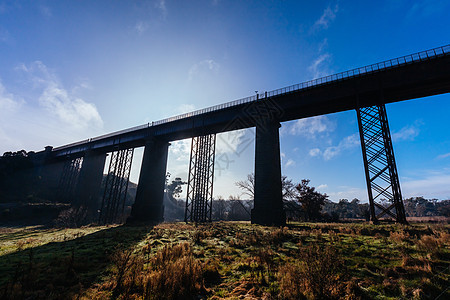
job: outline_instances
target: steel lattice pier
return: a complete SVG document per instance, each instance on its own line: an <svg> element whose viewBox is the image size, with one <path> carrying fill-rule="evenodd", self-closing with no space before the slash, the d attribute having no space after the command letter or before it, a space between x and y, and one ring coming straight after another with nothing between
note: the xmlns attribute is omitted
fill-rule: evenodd
<svg viewBox="0 0 450 300"><path fill-rule="evenodd" d="M357 109L358 122L366 179L370 208L371 221L376 222L381 218L386 216L392 218L399 223L407 223L398 176L387 118L385 104L366 107ZM387 200L387 204L383 205L376 201Z"/></svg>
<svg viewBox="0 0 450 300"><path fill-rule="evenodd" d="M105 188L102 201L99 218L99 224L109 224L122 221L127 194L128 185L132 162L134 149L125 149L112 152L107 176L105 182Z"/></svg>
<svg viewBox="0 0 450 300"><path fill-rule="evenodd" d="M63 171L61 175L60 180L58 185L57 198L62 200L66 202L71 202L74 197L80 171L83 160L83 157L77 157L77 158L66 160L63 167Z"/></svg>
<svg viewBox="0 0 450 300"><path fill-rule="evenodd" d="M188 182L185 216L185 222L211 222L213 188L214 172L215 149L216 135L214 134L210 134L192 138Z"/></svg>

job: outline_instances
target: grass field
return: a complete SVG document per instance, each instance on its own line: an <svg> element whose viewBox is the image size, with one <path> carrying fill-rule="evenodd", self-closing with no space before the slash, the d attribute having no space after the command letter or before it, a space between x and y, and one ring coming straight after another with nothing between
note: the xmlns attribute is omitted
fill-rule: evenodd
<svg viewBox="0 0 450 300"><path fill-rule="evenodd" d="M275 228L252 225L246 222L220 222L197 226L180 223L164 223L154 227L131 227L121 226L62 229L33 227L17 228L0 228L0 298L12 299L259 299L450 299L450 226L438 224L414 224L409 226L393 225L296 223L284 228Z"/></svg>

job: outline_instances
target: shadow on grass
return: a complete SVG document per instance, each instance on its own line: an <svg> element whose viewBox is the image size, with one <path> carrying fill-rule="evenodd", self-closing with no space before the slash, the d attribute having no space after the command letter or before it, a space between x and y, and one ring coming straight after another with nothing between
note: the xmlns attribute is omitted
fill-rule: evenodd
<svg viewBox="0 0 450 300"><path fill-rule="evenodd" d="M0 256L0 299L18 299L22 298L55 299L70 298L99 281L108 272L111 256L116 250L132 247L144 238L152 227L140 227L120 226L113 227L67 241L55 242Z"/></svg>

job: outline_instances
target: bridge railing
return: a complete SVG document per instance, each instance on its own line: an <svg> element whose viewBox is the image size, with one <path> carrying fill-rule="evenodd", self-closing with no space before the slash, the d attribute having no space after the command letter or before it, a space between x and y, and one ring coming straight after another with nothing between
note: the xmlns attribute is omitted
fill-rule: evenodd
<svg viewBox="0 0 450 300"><path fill-rule="evenodd" d="M368 74L373 73L414 63L433 59L450 54L450 45L446 45L440 47L388 60L370 65L349 70L319 78L297 84L278 89L261 94L247 97L217 105L171 117L119 131L114 132L78 142L54 148L53 150L59 150L114 136L171 122L178 120L187 118L214 111L216 111L246 103L253 102L266 97L271 97L278 96L314 87Z"/></svg>

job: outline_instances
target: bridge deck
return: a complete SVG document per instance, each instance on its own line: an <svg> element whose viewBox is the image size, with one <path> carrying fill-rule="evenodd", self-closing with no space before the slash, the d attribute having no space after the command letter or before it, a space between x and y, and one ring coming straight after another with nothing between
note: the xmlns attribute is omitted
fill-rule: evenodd
<svg viewBox="0 0 450 300"><path fill-rule="evenodd" d="M119 147L122 149L143 146L147 138L156 137L168 141L183 139L211 133L217 133L256 126L260 116L271 114L278 118L281 122L319 115L349 110L359 107L369 106L379 103L389 103L445 93L450 92L450 45L441 47L363 67L316 79L284 88L222 104L116 132L55 148L52 153L56 157L71 155L80 157L86 150L95 149L102 151L110 151Z"/></svg>

